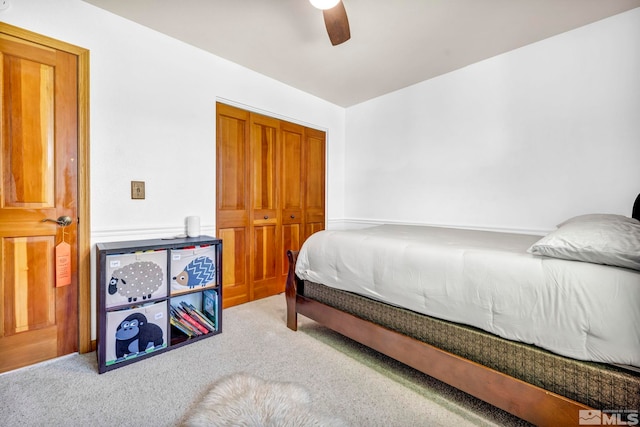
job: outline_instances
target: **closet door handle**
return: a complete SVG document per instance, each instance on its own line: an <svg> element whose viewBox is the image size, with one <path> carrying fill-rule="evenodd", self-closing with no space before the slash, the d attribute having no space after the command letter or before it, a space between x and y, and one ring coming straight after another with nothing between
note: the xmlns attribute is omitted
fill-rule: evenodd
<svg viewBox="0 0 640 427"><path fill-rule="evenodd" d="M295 219L295 215L291 215L290 217L291 219Z"/></svg>
<svg viewBox="0 0 640 427"><path fill-rule="evenodd" d="M270 217L267 215L265 215L264 218L266 220Z"/></svg>

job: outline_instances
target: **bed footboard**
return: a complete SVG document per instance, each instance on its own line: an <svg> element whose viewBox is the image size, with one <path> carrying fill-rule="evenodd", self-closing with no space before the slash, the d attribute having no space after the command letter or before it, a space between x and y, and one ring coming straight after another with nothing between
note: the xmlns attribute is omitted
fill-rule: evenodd
<svg viewBox="0 0 640 427"><path fill-rule="evenodd" d="M287 308L287 327L293 331L297 331L297 320L296 299L298 292L298 287L301 283L295 274L295 266L299 251L287 250L287 256L289 263L288 273L286 282L285 293Z"/></svg>

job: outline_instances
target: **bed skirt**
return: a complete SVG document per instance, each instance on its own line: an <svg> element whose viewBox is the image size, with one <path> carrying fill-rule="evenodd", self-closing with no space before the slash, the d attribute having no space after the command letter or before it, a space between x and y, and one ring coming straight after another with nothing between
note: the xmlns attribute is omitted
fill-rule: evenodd
<svg viewBox="0 0 640 427"><path fill-rule="evenodd" d="M580 361L557 355L534 346L507 340L475 328L440 320L354 294L305 280L298 288L298 294L398 332L534 385L596 409L607 410L640 410L640 373L605 364Z"/></svg>

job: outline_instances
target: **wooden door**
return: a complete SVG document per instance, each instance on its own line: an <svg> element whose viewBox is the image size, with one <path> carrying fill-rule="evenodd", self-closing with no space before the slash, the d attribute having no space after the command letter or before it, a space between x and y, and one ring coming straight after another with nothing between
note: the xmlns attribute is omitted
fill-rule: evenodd
<svg viewBox="0 0 640 427"><path fill-rule="evenodd" d="M251 118L250 143L251 175L251 215L252 225L251 230L252 242L250 258L250 271L252 284L251 291L251 300L263 298L276 293L280 276L279 269L279 255L281 251L280 229L281 213L279 209L279 157L280 153L279 134L279 120L272 118L252 113Z"/></svg>
<svg viewBox="0 0 640 427"><path fill-rule="evenodd" d="M222 273L224 308L250 301L249 259L250 237L249 204L249 112L218 103L217 108L217 207L216 211L217 235L223 242L222 248L223 268Z"/></svg>
<svg viewBox="0 0 640 427"><path fill-rule="evenodd" d="M304 218L303 214L304 202L304 146L305 130L303 126L285 122L281 122L281 141L282 149L280 198L281 202L282 216L281 236L282 248L278 258L280 279L277 285L276 292L284 292L288 267L287 251L292 250L296 251L300 249L304 234Z"/></svg>
<svg viewBox="0 0 640 427"><path fill-rule="evenodd" d="M0 132L2 151L0 166L0 252L2 261L0 275L0 372L70 353L78 350L78 258L77 245L78 103L77 56L25 41L8 35L0 34L0 90L2 94ZM70 245L70 253L56 271L55 247L64 240ZM62 216L69 216L73 222L64 229L53 222L41 222L45 218L56 219ZM69 283L56 287L56 275L64 269L69 269Z"/></svg>
<svg viewBox="0 0 640 427"><path fill-rule="evenodd" d="M304 153L305 183L305 228L304 241L312 234L325 228L325 171L326 167L325 160L326 144L325 140L326 136L325 132L315 129L305 128L305 148Z"/></svg>
<svg viewBox="0 0 640 427"><path fill-rule="evenodd" d="M217 234L223 241L223 290L224 308L283 292L288 269L287 250L298 250L308 235L325 228L325 132L218 103L217 108Z"/></svg>

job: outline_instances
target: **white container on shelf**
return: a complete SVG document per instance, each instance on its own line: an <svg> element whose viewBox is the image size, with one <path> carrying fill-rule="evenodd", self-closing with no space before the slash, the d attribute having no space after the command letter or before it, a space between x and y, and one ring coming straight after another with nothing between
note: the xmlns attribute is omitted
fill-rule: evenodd
<svg viewBox="0 0 640 427"><path fill-rule="evenodd" d="M187 236L190 237L199 237L200 235L200 217L198 216L191 216L187 217Z"/></svg>

